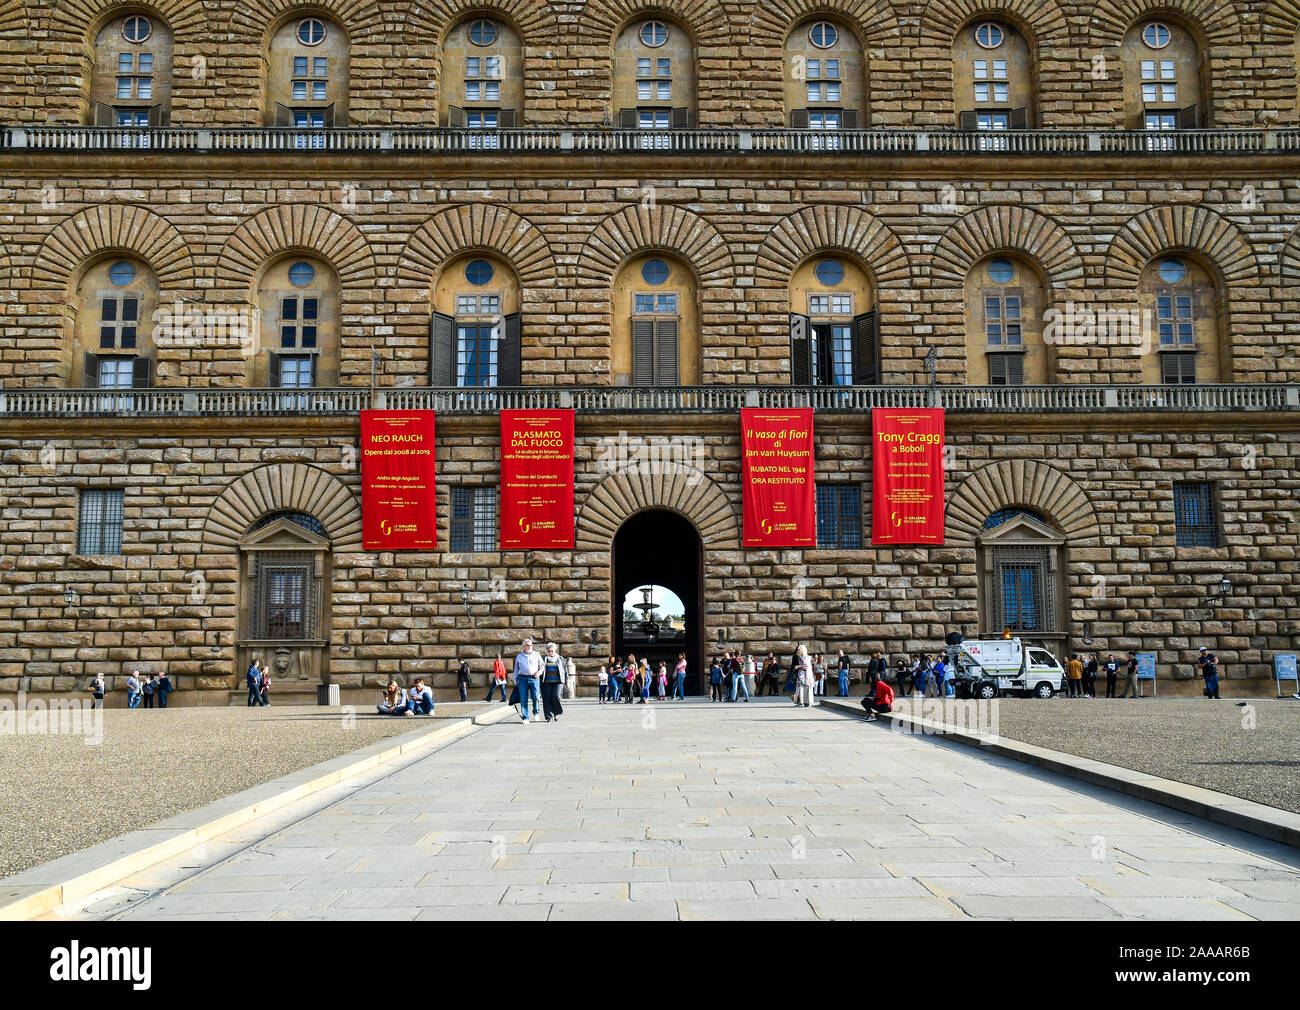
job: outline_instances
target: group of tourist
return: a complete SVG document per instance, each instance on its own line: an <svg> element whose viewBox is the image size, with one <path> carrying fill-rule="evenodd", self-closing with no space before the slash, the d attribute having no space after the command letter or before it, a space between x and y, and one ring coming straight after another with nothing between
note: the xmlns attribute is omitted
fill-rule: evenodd
<svg viewBox="0 0 1300 1010"><path fill-rule="evenodd" d="M168 696L174 689L169 677L165 672L155 675L133 670L126 680L125 686L127 699L127 707L131 709L144 708L148 709L156 707L168 708ZM102 675L96 674L89 686L96 708L102 708L105 695L106 685Z"/></svg>
<svg viewBox="0 0 1300 1010"><path fill-rule="evenodd" d="M520 653L516 655L513 672L515 685L508 703L515 705L522 722L530 723L529 714L531 705L532 721L536 723L539 713L539 695L541 712L547 723L557 721L564 714L560 695L570 680L569 663L560 653L556 643L548 643L543 656L534 649L532 639L524 639ZM504 696L505 668L498 654L487 699L490 700L498 684Z"/></svg>
<svg viewBox="0 0 1300 1010"><path fill-rule="evenodd" d="M250 662L250 666L246 672L246 683L248 694L247 707L255 707L270 706L269 693L270 681L268 667L264 664L259 665L258 661L255 656Z"/></svg>
<svg viewBox="0 0 1300 1010"><path fill-rule="evenodd" d="M1096 653L1088 654L1080 653L1070 657L1066 663L1067 698L1096 698L1096 683L1100 676L1106 677L1106 698L1127 697L1139 697L1136 686L1138 663L1135 651L1129 651L1125 665L1126 679L1118 695L1116 690L1117 680L1121 665L1112 652L1102 663Z"/></svg>
<svg viewBox="0 0 1300 1010"><path fill-rule="evenodd" d="M624 662L620 662L614 655L598 670L598 692L599 704L636 703L647 703L653 698L660 700L684 700L686 696L687 663L684 653L679 653L670 676L666 661L659 662L657 669L652 670L646 657L638 660L634 654L629 654Z"/></svg>

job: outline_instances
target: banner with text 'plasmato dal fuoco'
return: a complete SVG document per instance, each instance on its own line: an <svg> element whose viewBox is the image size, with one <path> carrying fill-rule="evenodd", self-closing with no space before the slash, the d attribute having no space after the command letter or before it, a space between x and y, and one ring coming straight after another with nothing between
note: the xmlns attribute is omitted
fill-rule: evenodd
<svg viewBox="0 0 1300 1010"><path fill-rule="evenodd" d="M436 550L435 464L434 451L435 415L433 411L371 411L361 411L361 454L363 549L369 551Z"/></svg>
<svg viewBox="0 0 1300 1010"><path fill-rule="evenodd" d="M550 410L504 410L500 412L501 450L500 542L501 550L538 549L572 549L574 545L574 411L570 409Z"/></svg>

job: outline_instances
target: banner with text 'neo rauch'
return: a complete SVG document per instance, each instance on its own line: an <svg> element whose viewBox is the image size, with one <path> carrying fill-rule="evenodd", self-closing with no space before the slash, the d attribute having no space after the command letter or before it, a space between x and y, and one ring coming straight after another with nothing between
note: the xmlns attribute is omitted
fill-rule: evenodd
<svg viewBox="0 0 1300 1010"><path fill-rule="evenodd" d="M574 411L570 409L550 410L504 410L500 412L501 450L500 542L501 550L536 549L572 549L574 545Z"/></svg>
<svg viewBox="0 0 1300 1010"><path fill-rule="evenodd" d="M944 540L944 411L940 409L908 409L876 408L872 410L873 502L872 544L877 545L942 545Z"/></svg>
<svg viewBox="0 0 1300 1010"><path fill-rule="evenodd" d="M807 408L783 410L744 407L741 413L743 468L743 545L749 547L791 548L816 546L816 529L813 430L813 410Z"/></svg>
<svg viewBox="0 0 1300 1010"><path fill-rule="evenodd" d="M363 549L370 551L436 550L435 466L434 445L435 415L433 411L376 411L361 411L361 454Z"/></svg>

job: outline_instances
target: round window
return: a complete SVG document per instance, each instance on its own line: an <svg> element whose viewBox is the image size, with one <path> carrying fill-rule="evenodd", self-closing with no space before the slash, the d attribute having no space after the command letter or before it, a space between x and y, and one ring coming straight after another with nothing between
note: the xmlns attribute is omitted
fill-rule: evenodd
<svg viewBox="0 0 1300 1010"><path fill-rule="evenodd" d="M472 43L478 46L490 46L495 42L498 36L498 27L492 20L481 19L473 22L470 26L468 34Z"/></svg>
<svg viewBox="0 0 1300 1010"><path fill-rule="evenodd" d="M326 29L322 20L314 18L308 18L299 23L296 32L296 36L299 42L308 46L314 46L320 44L325 39Z"/></svg>
<svg viewBox="0 0 1300 1010"><path fill-rule="evenodd" d="M124 286L129 284L134 280L135 274L135 268L131 263L124 261L118 261L111 266L109 272L109 278L112 283L117 286Z"/></svg>
<svg viewBox="0 0 1300 1010"><path fill-rule="evenodd" d="M494 276L494 269L487 260L477 259L468 263L465 268L465 277L469 284L476 286L482 286L488 284Z"/></svg>
<svg viewBox="0 0 1300 1010"><path fill-rule="evenodd" d="M1171 33L1169 27L1161 22L1153 22L1146 25L1142 30L1141 36L1144 43L1149 49L1160 49L1165 47L1170 43Z"/></svg>
<svg viewBox="0 0 1300 1010"><path fill-rule="evenodd" d="M123 35L126 40L133 43L142 43L148 39L152 32L152 26L147 18L140 16L133 16L127 18L123 26Z"/></svg>
<svg viewBox="0 0 1300 1010"><path fill-rule="evenodd" d="M666 25L660 21L652 20L642 24L639 30L639 36L642 43L647 46L656 48L666 44L668 34Z"/></svg>
<svg viewBox="0 0 1300 1010"><path fill-rule="evenodd" d="M816 266L814 272L816 277L821 284L827 287L835 287L843 280L845 271L841 262L833 259L827 259L819 262Z"/></svg>
<svg viewBox="0 0 1300 1010"><path fill-rule="evenodd" d="M659 259L651 259L644 264L641 270L641 276L646 284L654 286L661 285L667 281L670 272L667 264Z"/></svg>
<svg viewBox="0 0 1300 1010"><path fill-rule="evenodd" d="M1003 259L995 259L990 262L988 268L988 274L991 280L1002 285L1009 282L1014 278L1014 269L1013 265L1010 261Z"/></svg>
<svg viewBox="0 0 1300 1010"><path fill-rule="evenodd" d="M1165 282L1171 284L1179 283L1185 279L1187 272L1185 264L1180 259L1170 258L1162 261L1159 266L1159 276Z"/></svg>
<svg viewBox="0 0 1300 1010"><path fill-rule="evenodd" d="M998 48L1003 43L1005 35L1003 30L999 25L985 22L976 27L975 37L978 44L982 47L988 49Z"/></svg>
<svg viewBox="0 0 1300 1010"><path fill-rule="evenodd" d="M305 287L314 281L315 269L307 262L299 261L289 267L288 276L291 283L296 287Z"/></svg>
<svg viewBox="0 0 1300 1010"><path fill-rule="evenodd" d="M838 39L838 31L835 26L828 22L822 21L814 24L809 31L809 39L815 47L825 49L834 46Z"/></svg>

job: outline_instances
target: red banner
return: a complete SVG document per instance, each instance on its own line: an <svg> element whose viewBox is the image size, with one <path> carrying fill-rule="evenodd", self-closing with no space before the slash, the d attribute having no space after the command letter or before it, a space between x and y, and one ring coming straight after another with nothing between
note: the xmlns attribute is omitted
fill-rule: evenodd
<svg viewBox="0 0 1300 1010"><path fill-rule="evenodd" d="M873 510L872 541L874 545L909 544L944 544L944 411L940 409L908 409L874 408L873 413Z"/></svg>
<svg viewBox="0 0 1300 1010"><path fill-rule="evenodd" d="M435 416L433 411L371 411L361 411L361 451L363 550L436 550L435 466L434 447Z"/></svg>
<svg viewBox="0 0 1300 1010"><path fill-rule="evenodd" d="M501 447L500 549L573 549L574 543L574 411L570 409L552 410L503 410L500 415Z"/></svg>
<svg viewBox="0 0 1300 1010"><path fill-rule="evenodd" d="M816 547L816 525L813 434L813 411L809 409L774 410L744 407L741 412L743 470L743 544L747 547Z"/></svg>

